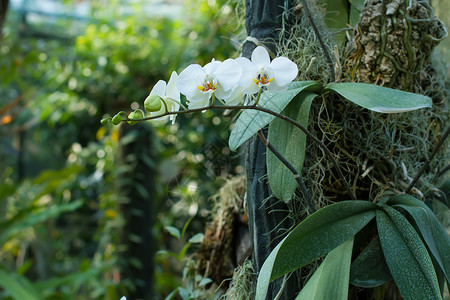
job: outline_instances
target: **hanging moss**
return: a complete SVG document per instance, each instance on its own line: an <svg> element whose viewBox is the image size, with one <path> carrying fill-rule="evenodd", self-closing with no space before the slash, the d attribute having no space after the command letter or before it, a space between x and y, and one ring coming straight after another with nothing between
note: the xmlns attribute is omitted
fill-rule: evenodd
<svg viewBox="0 0 450 300"><path fill-rule="evenodd" d="M385 15L397 15L403 25L398 24L392 37L387 37L387 44L373 35L393 32L389 26L394 26L393 21L382 21L378 0L367 1L360 20L347 44L347 48L337 47L323 24L322 12L319 7L312 7L313 16L320 29L329 52L333 54L337 75L342 70L341 77L346 81L357 81L362 79L366 82L382 85L389 83L395 88L410 90L428 95L433 99L433 108L398 114L383 114L368 111L336 96L330 95L315 100L311 109L309 130L326 144L335 156L354 192L359 199L376 200L385 193L398 193L403 191L422 165L429 157L449 118L448 105L448 91L444 84L444 76L433 67L431 60L431 49L442 35L442 25L431 13L431 8L425 3L413 1L408 9L402 4L395 6L397 1L384 1ZM305 15L299 6L284 15L285 24L278 49L278 54L287 56L298 64L300 72L298 80L316 80L326 84L330 79L329 70L319 43ZM331 202L349 199L331 163L314 143L307 148L303 175L317 207L323 207ZM443 149L432 163L428 171L421 179L418 185L418 194L428 195L434 191L432 177L448 160L448 154ZM403 53L404 58L411 61L405 74L394 71L395 64L386 60L386 53ZM351 46L368 40L378 40L380 43L362 49L355 48L352 53ZM381 30L372 20L378 20L378 24L384 24L388 29ZM359 65L355 64L357 54ZM428 37L429 43L423 42ZM367 27L371 30L360 30ZM406 32L405 38L401 32ZM415 50L411 52L412 44Z"/></svg>

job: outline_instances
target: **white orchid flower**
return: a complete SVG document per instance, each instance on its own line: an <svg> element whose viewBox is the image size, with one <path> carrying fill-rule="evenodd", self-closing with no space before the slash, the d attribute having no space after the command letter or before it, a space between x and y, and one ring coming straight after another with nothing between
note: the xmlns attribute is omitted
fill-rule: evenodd
<svg viewBox="0 0 450 300"><path fill-rule="evenodd" d="M167 84L164 80L159 80L154 86L149 95L144 102L146 109L151 111L151 116L161 115L167 112L174 112L179 110L180 106L180 93L177 88L176 83L178 75L174 70ZM175 121L176 115L167 116L161 117L154 120L158 123L166 121L169 117L173 124ZM158 108L160 109L147 109L148 107Z"/></svg>
<svg viewBox="0 0 450 300"><path fill-rule="evenodd" d="M242 91L240 86L238 85L236 85L231 91L229 95L223 99L227 105L232 106L241 104L244 100L245 95Z"/></svg>
<svg viewBox="0 0 450 300"><path fill-rule="evenodd" d="M233 87L237 85L242 73L242 70L238 64L233 59L228 59L223 62L213 60L203 67L197 64L190 65L184 70L180 74L177 81L177 87L180 92L185 95L189 103L189 108L192 109L205 107L209 105L209 101L213 93L218 99L225 99L231 94Z"/></svg>
<svg viewBox="0 0 450 300"><path fill-rule="evenodd" d="M242 76L239 81L243 93L248 94L256 94L262 87L266 87L269 91L276 92L282 92L286 90L289 83L295 79L298 73L298 68L296 64L286 57L278 57L271 61L267 51L263 46L259 46L254 49L251 56L251 60L243 57L236 58L236 60L243 70Z"/></svg>

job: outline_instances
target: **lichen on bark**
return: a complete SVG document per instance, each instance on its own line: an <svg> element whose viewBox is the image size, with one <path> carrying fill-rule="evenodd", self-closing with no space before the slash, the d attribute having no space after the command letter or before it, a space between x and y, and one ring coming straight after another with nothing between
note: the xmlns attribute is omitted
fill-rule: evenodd
<svg viewBox="0 0 450 300"><path fill-rule="evenodd" d="M445 27L438 18L433 15L432 9L427 1L381 0L367 0L361 13L360 18L348 45L348 54L345 71L352 81L374 83L409 91L416 92L416 86L427 78L423 71L428 64L431 51L446 34Z"/></svg>

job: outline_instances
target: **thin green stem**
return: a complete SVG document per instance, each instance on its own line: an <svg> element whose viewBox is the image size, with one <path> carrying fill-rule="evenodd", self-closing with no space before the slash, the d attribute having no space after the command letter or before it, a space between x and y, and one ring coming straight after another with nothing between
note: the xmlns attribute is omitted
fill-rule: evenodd
<svg viewBox="0 0 450 300"><path fill-rule="evenodd" d="M262 92L262 87L261 87L258 92L257 97L254 104L252 105L256 106L258 103L260 99Z"/></svg>
<svg viewBox="0 0 450 300"><path fill-rule="evenodd" d="M341 169L330 150L326 146L324 143L317 138L302 125L293 119L260 106L251 105L249 106L242 105L228 106L210 105L210 106L199 108L180 111L168 112L157 116L145 117L146 118L133 119L133 121L144 121L154 119L168 115L185 114L203 111L211 109L232 110L247 109L251 109L267 113L287 122L290 123L304 132L307 137L308 137L323 150L325 154L330 160L335 167L342 182L348 194L352 200L357 200L347 181ZM128 117L127 119L122 121L128 121Z"/></svg>

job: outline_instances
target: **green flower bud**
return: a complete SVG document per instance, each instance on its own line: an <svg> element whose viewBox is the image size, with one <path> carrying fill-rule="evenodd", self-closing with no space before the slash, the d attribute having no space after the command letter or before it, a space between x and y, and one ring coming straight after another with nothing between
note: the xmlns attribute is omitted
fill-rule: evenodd
<svg viewBox="0 0 450 300"><path fill-rule="evenodd" d="M141 109L137 109L129 114L128 118L131 119L135 119L142 118L144 117L144 113ZM137 121L128 121L129 125L133 125L137 123Z"/></svg>
<svg viewBox="0 0 450 300"><path fill-rule="evenodd" d="M162 106L162 102L163 100L157 95L150 95L145 99L144 104L145 110L149 111L150 112L155 112L160 110Z"/></svg>
<svg viewBox="0 0 450 300"><path fill-rule="evenodd" d="M111 119L109 116L108 118L104 118L100 121L102 125L105 125L109 123L107 122L111 121Z"/></svg>
<svg viewBox="0 0 450 300"><path fill-rule="evenodd" d="M120 114L116 114L112 119L112 123L115 125L119 125L123 119L121 115Z"/></svg>

